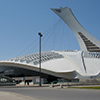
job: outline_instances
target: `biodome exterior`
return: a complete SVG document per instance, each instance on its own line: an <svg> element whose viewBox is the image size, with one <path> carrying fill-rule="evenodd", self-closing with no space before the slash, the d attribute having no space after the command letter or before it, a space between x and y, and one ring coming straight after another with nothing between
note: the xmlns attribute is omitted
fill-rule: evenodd
<svg viewBox="0 0 100 100"><path fill-rule="evenodd" d="M42 77L52 80L54 80L58 78L69 79L91 79L100 78L100 41L99 41L92 36L82 27L73 14L70 8L65 7L65 8L54 9L50 9L52 10L67 24L72 31L76 37L80 46L81 50L79 51L74 50L72 51L68 50L60 51L52 51L42 52L41 55L41 63ZM17 77L18 75L18 74L23 71L28 70L29 74L32 71L33 74L30 75L37 76L38 76L39 70L39 53L35 53L37 54L32 54L18 57L2 61L0 61L0 69L1 67L0 73L5 75L7 74L9 77L9 73L14 76L15 72ZM19 67L19 71L17 73L16 71ZM7 72L8 69L9 71L8 75ZM21 68L21 71L20 70Z"/></svg>

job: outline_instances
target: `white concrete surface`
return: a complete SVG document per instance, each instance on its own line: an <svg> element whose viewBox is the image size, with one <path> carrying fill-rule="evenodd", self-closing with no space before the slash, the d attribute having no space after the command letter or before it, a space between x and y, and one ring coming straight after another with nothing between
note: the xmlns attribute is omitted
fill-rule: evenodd
<svg viewBox="0 0 100 100"><path fill-rule="evenodd" d="M4 92L0 91L0 100L41 100L39 99L38 99L26 96L14 93L8 92Z"/></svg>

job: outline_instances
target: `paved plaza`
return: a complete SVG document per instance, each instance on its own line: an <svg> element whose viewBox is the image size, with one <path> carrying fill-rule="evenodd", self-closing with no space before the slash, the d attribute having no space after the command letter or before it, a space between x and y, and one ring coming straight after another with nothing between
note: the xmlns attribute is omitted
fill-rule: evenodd
<svg viewBox="0 0 100 100"><path fill-rule="evenodd" d="M0 100L12 100L10 99L15 100L100 100L100 90L86 89L80 89L64 88L58 88L42 87L17 87L13 86L15 87L0 87Z"/></svg>

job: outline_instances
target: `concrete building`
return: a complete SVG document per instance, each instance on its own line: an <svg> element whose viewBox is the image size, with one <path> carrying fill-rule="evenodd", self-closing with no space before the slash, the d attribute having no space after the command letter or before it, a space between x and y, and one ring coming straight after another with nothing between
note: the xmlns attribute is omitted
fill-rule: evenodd
<svg viewBox="0 0 100 100"><path fill-rule="evenodd" d="M83 28L75 17L70 8L65 7L65 8L54 9L50 9L53 11L67 24L72 31L76 37L80 46L80 51L73 50L73 51L66 50L62 51L54 51L42 52L41 55L41 64L42 74L42 78L46 78L48 82L53 81L59 79L65 79L69 80L76 79L93 79L100 78L100 41L95 38L92 36ZM6 75L10 77L16 77L21 76L19 77L30 76L39 76L39 55L37 52L36 54L32 54L18 57L2 61L0 61L0 72L2 75Z"/></svg>

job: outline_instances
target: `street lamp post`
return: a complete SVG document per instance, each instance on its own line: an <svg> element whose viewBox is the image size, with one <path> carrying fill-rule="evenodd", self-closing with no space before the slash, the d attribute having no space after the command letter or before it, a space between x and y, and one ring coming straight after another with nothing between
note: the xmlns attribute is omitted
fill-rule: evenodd
<svg viewBox="0 0 100 100"><path fill-rule="evenodd" d="M37 34L40 36L39 39L39 67L40 79L39 86L41 86L41 40L42 34L40 33Z"/></svg>

